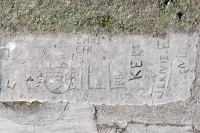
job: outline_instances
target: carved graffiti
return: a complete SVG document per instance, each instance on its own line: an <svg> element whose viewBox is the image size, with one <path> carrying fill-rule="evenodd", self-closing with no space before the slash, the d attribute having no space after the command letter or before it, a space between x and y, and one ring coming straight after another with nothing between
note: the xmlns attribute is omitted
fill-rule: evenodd
<svg viewBox="0 0 200 133"><path fill-rule="evenodd" d="M143 61L142 62L141 58L143 52L140 48L139 46L133 45L132 44L131 50L131 54L130 69L129 74L130 76L129 81L138 79L142 78L142 77L143 69L142 71Z"/></svg>
<svg viewBox="0 0 200 133"><path fill-rule="evenodd" d="M1 56L1 72L4 77L1 78L1 85L5 94L12 92L20 92L20 94L15 96L19 101L23 94L24 100L33 100L36 96L40 100L52 100L81 101L94 103L96 102L113 104L117 103L130 104L155 104L171 102L181 99L188 98L191 86L195 77L194 70L195 66L196 48L195 43L190 44L182 38L176 38L176 36L171 36L165 39L140 36L126 36L128 37L116 36L110 37L106 35L86 35L81 34L77 35L49 35L48 39L46 36L32 37L29 39L16 38L16 50L11 51L2 51ZM194 40L189 36L190 40ZM21 49L23 52L19 54ZM174 37L176 39L169 39Z"/></svg>
<svg viewBox="0 0 200 133"><path fill-rule="evenodd" d="M77 39L77 44L101 44L102 43L102 39L104 38L100 37L88 36L78 36Z"/></svg>

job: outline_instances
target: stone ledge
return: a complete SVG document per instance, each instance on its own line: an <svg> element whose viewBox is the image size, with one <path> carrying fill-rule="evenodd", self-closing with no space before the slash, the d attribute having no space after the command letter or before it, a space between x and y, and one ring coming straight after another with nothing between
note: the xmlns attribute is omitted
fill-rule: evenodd
<svg viewBox="0 0 200 133"><path fill-rule="evenodd" d="M48 35L36 37L32 35L1 38L0 51L1 49L1 101L49 101L56 102L60 101L89 103L94 104L115 104L142 105L146 104L153 105L164 104L181 100L185 100L191 97L191 91L192 85L195 79L195 71L197 51L196 46L199 40L198 34L189 35L185 34L169 34L165 39L155 38L147 36L117 36L99 35L97 36L84 34L74 35L61 34L56 36Z"/></svg>

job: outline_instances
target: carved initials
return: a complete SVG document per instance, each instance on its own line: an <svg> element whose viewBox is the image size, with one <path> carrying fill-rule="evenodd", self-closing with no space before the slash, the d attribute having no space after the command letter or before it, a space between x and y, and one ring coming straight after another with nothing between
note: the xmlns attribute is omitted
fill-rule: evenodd
<svg viewBox="0 0 200 133"><path fill-rule="evenodd" d="M132 74L134 73L130 71L131 79L130 77L129 81L136 79L142 78L143 77L138 75L140 74L142 70L139 70L136 74Z"/></svg>

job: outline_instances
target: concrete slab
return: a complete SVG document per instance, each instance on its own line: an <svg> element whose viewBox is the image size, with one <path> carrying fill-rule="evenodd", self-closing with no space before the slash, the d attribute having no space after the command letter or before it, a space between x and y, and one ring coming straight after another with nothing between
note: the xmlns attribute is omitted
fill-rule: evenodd
<svg viewBox="0 0 200 133"><path fill-rule="evenodd" d="M141 124L130 124L127 128L127 129L126 133L193 133L193 131L192 126L179 127L177 126L165 126L153 125L145 126Z"/></svg>
<svg viewBox="0 0 200 133"><path fill-rule="evenodd" d="M14 133L34 133L34 126L26 125L21 125L12 121L8 119L2 118L0 118L0 128L1 132Z"/></svg>
<svg viewBox="0 0 200 133"><path fill-rule="evenodd" d="M146 36L113 36L101 35L97 36L89 35L69 35L61 34L56 36L48 35L42 36L35 36L31 35L23 36L17 36L13 38L1 38L1 43L0 47L1 55L1 101L9 101L22 100L31 101L35 100L44 101L68 101L72 102L76 101L97 104L128 104L132 105L145 104L162 104L187 99L191 96L190 92L191 86L194 81L195 77L194 69L196 64L196 58L197 52L196 47L199 38L198 34L189 35L183 34L170 34L167 38L163 39Z"/></svg>
<svg viewBox="0 0 200 133"><path fill-rule="evenodd" d="M95 111L93 106L92 105L77 103L67 103L61 102L59 103L42 103L41 107L35 110L30 111L26 111L20 110L22 111L16 111L12 110L7 107L6 108L1 105L3 104L0 104L0 131L3 133L3 132L10 133L65 133L63 132L72 133L97 133L97 130L94 118L94 115Z"/></svg>

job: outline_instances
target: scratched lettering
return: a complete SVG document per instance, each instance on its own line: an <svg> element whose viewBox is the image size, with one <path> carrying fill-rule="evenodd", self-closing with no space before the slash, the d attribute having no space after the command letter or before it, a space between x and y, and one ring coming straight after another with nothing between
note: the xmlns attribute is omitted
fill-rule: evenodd
<svg viewBox="0 0 200 133"><path fill-rule="evenodd" d="M2 48L10 45L2 44L1 51L1 83L1 100L6 101L13 100L18 101L23 100L30 101L34 100L49 101L56 101L81 102L97 104L128 104L132 105L139 104L165 104L169 102L174 102L191 98L190 89L195 78L194 72L196 63L197 51L196 45L198 44L199 39L198 35L185 35L171 34L165 38L155 38L148 36L123 36L119 35L107 36L107 34L99 34L95 35L89 34L68 35L64 34L39 36L36 37L28 34L25 40L23 36L18 35L12 38L15 42L17 46ZM11 92L17 94L11 98ZM9 39L5 41L9 43Z"/></svg>
<svg viewBox="0 0 200 133"><path fill-rule="evenodd" d="M104 37L100 37L90 36L78 36L77 39L77 44L101 44L103 39L104 39Z"/></svg>
<svg viewBox="0 0 200 133"><path fill-rule="evenodd" d="M104 49L103 46L76 46L76 49L75 50L77 54L87 54L85 55L90 54L100 54L104 53Z"/></svg>

